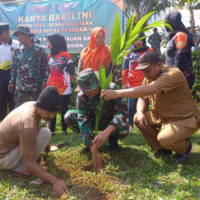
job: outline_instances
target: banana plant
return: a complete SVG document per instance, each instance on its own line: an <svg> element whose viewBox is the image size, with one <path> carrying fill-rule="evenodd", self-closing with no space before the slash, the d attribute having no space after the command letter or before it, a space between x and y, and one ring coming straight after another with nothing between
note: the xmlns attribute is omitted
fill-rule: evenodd
<svg viewBox="0 0 200 200"><path fill-rule="evenodd" d="M137 24L133 27L134 23L135 15L133 15L128 19L125 30L122 36L121 35L119 14L116 15L116 17L113 29L111 41L111 54L113 66L116 65L121 66L120 69L121 73L122 71L122 63L124 56L128 54L130 51L130 46L135 42L139 40L141 40L145 37L138 37L141 32L147 32L151 30L156 27L162 27L166 26L172 29L171 25L167 23L163 20L160 20L152 23L144 27L145 22L157 11L154 11L149 13L139 20ZM108 89L111 82L112 82L113 76L113 70L112 68L107 78L106 77L106 71L104 66L101 66L99 76L100 80L101 90L103 90ZM104 99L101 99L100 104L97 111L95 129L95 134L98 134L99 124L104 103Z"/></svg>

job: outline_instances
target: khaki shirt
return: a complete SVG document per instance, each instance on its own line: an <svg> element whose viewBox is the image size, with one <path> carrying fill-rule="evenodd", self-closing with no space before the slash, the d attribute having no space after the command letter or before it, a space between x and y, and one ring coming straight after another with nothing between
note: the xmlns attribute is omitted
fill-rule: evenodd
<svg viewBox="0 0 200 200"><path fill-rule="evenodd" d="M175 67L171 67L163 66L162 73L156 80L149 83L145 77L143 84L152 84L162 91L162 93L149 96L148 98L150 101L155 114L157 118L161 118L161 122L166 122L171 120L175 120L180 121L180 125L186 125L187 127L194 128L196 127L196 119L200 120L200 114L198 110L195 102L192 96L186 80L183 73L179 69Z"/></svg>
<svg viewBox="0 0 200 200"><path fill-rule="evenodd" d="M19 145L20 152L23 154L34 155L36 155L36 140L39 133L40 127L40 118L36 115L34 106L35 102L28 102L23 104L19 107L11 112L7 116L0 124L0 159L4 157L7 153L17 146Z"/></svg>

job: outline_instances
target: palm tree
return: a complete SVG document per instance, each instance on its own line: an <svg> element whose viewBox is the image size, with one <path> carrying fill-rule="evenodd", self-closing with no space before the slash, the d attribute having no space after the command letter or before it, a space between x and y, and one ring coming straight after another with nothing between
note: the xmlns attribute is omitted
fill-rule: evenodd
<svg viewBox="0 0 200 200"><path fill-rule="evenodd" d="M136 21L137 21L143 17L143 16L152 11L157 11L157 14L158 16L161 11L164 11L171 6L171 0L126 0L126 10L125 14L128 19L132 14L135 14L136 16ZM154 16L155 18L155 15Z"/></svg>

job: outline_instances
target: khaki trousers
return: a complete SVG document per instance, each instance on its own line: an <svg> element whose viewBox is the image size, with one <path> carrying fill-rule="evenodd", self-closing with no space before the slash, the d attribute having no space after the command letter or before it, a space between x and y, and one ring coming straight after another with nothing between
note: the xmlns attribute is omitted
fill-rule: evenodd
<svg viewBox="0 0 200 200"><path fill-rule="evenodd" d="M18 146L13 149L6 155L2 158L0 160L0 169L10 170L12 169L16 171L21 171L26 169L25 163L24 163L22 154L21 153L19 149L19 146ZM51 133L50 129L46 128L41 128L37 138L37 152L36 159L38 158L40 154L49 143L49 142L51 138Z"/></svg>
<svg viewBox="0 0 200 200"><path fill-rule="evenodd" d="M145 112L145 116L147 120L148 124L144 130L137 122L137 113L134 117L134 121L137 126L147 141L153 151L155 151L159 150L163 148L173 151L174 151L178 154L182 155L186 152L189 146L189 141L186 139L194 133L199 129L200 123L198 119L194 116L193 117L181 120L171 120L166 122L162 122L161 119L157 118L152 110L149 110Z"/></svg>

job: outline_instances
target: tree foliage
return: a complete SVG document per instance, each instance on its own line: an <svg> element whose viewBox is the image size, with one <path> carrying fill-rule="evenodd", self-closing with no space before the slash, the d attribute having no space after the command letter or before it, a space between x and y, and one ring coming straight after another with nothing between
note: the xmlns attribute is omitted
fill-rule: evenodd
<svg viewBox="0 0 200 200"><path fill-rule="evenodd" d="M126 17L130 17L133 14L135 14L137 20L142 19L140 18L144 16L148 13L153 11L157 11L156 15L153 16L159 15L161 11L164 11L171 6L171 1L169 0L126 0L126 11L125 13Z"/></svg>

